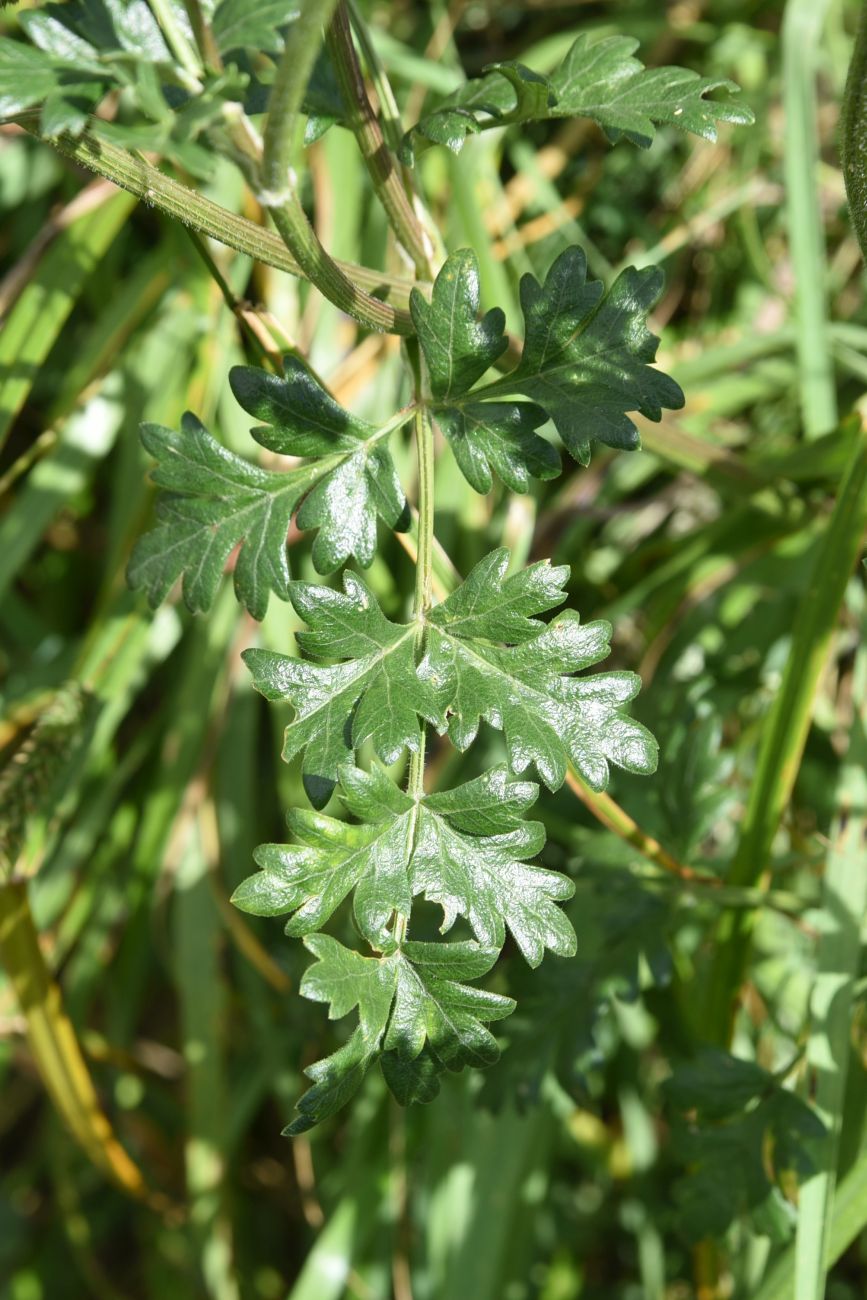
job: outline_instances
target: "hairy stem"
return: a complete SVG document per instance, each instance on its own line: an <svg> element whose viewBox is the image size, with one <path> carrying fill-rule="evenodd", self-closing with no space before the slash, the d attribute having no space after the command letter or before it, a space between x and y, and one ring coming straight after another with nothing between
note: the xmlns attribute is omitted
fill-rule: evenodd
<svg viewBox="0 0 867 1300"><path fill-rule="evenodd" d="M228 210L159 170L140 156L86 132L78 138L63 136L44 140L63 155L128 191L192 229L263 263L297 276L306 277L305 271L280 238L255 223ZM374 293L393 298L395 305L378 302L389 322L382 328L394 333L411 334L414 330L407 308L411 282L350 263L336 262L337 269L365 295ZM38 109L15 114L14 121L30 134L40 139Z"/></svg>
<svg viewBox="0 0 867 1300"><path fill-rule="evenodd" d="M381 126L368 97L361 69L353 42L349 19L345 4L338 4L328 32L328 44L349 115L349 121L375 190L395 235L414 263L417 274L423 278L432 278L430 255L421 226L412 207L401 179L398 161L386 143Z"/></svg>
<svg viewBox="0 0 867 1300"><path fill-rule="evenodd" d="M290 167L300 132L302 101L322 39L322 28L329 18L337 0L304 0L297 19L288 32L271 93L263 140L264 147L261 168L262 190L257 197L270 213L279 234L308 279L327 299L368 328L378 331L411 332L399 328L394 312L350 280L323 247L308 219L298 196L294 176Z"/></svg>
<svg viewBox="0 0 867 1300"><path fill-rule="evenodd" d="M352 29L358 41L367 70L377 95L385 139L392 152L397 154L400 149L403 138L403 124L395 96L383 66L355 0L346 0L346 5Z"/></svg>

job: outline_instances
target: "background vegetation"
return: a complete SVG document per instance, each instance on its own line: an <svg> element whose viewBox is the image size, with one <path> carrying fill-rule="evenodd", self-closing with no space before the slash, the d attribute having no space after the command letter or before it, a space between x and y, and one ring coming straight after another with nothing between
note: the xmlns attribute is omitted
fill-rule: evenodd
<svg viewBox="0 0 867 1300"><path fill-rule="evenodd" d="M864 984L858 982L867 666L857 648L867 606L862 576L851 577L866 514L862 398L867 388L867 325L862 258L848 222L834 135L859 5L849 0L784 5L767 0L417 5L399 0L366 7L377 48L409 118L486 63L507 56L547 68L581 30L635 35L648 64L675 63L739 82L758 122L707 143L662 130L650 152L614 146L587 120L470 138L460 160L432 149L419 165L449 249L471 244L481 257L483 298L516 324L518 278L578 242L603 281L624 264L664 266L667 288L654 316L662 364L687 391L686 411L642 428L643 453L595 452L592 463L524 496L474 494L447 455L437 462L437 535L462 574L495 546L572 565L570 605L613 622L616 661L644 678L637 714L660 738L662 761L655 779L617 777L592 808L572 788L540 796L549 864L574 876L578 957L530 971L507 959L504 978L521 996L497 1067L448 1079L434 1104L402 1113L372 1074L355 1104L308 1137L281 1140L308 1065L342 1032L297 993L307 956L272 923L244 918L227 904L259 841L281 838L284 808L304 801L298 770L278 762L283 717L253 694L238 652L251 643L285 650L298 619L276 600L260 628L224 592L210 618L194 619L175 600L154 614L124 583L125 563L153 508L138 423L176 424L187 407L240 450L250 421L228 392L228 366L289 344L306 354L341 402L373 420L394 410L399 381L396 338L368 335L296 280L219 246L194 244L185 230L11 126L0 133L0 442L0 746L16 779L49 757L58 775L5 876L0 941L7 967L31 976L0 982L0 1295L11 1300L212 1296L217 1300L615 1300L793 1295L797 1178L812 1234L799 1242L802 1271L820 1254L828 1171L838 1160L842 1180L829 1226L834 1300L864 1295L867 1194ZM334 128L310 151L310 200L320 238L337 257L381 266L387 231L350 134ZM772 1076L695 1049L720 1037L700 1012L733 975L743 980L733 1050ZM389 536L368 577L386 612L398 616L413 582L410 556ZM207 195L260 221L234 169L191 153L184 160ZM503 757L492 731L468 759L434 748L430 764L456 782ZM295 572L312 579L309 538L291 534ZM837 1154L801 1095L841 1131ZM20 923L28 894L37 932Z"/></svg>

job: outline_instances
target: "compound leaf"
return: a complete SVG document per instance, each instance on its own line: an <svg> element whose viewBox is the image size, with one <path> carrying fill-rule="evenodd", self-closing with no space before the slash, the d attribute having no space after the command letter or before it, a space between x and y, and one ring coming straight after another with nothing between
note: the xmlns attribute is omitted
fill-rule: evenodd
<svg viewBox="0 0 867 1300"><path fill-rule="evenodd" d="M417 665L418 627L389 621L360 577L346 572L342 592L302 583L290 584L290 599L311 630L297 634L300 646L308 654L338 662L319 664L255 648L243 654L258 689L269 699L292 703L296 715L285 732L284 757L288 760L304 749L302 770L309 798L319 808L329 799L341 764L368 737L384 763L394 762L403 748L418 749L421 716L465 750L475 739L481 719L504 732L511 768L520 773L534 762L545 783L554 790L562 784L570 760L592 788L602 790L607 783L610 763L641 774L656 770L656 743L643 726L624 715L621 708L637 694L641 682L633 672L608 672L584 679L571 676L608 655L611 626L601 621L582 626L576 613L567 611L547 625L533 617L561 602L568 569L539 563L507 579L508 553L503 547L482 560L458 589L425 617L425 655Z"/></svg>
<svg viewBox="0 0 867 1300"><path fill-rule="evenodd" d="M286 355L282 378L251 367L233 367L229 377L234 395L244 410L266 423L251 430L252 436L265 447L280 454L309 457L341 457L310 493L299 512L297 522L301 529L319 528L313 548L313 561L319 573L330 573L354 555L364 567L371 563L376 549L376 520L379 515L389 528L405 528L409 521L408 506L390 455L377 428L344 409L328 393L296 356Z"/></svg>
<svg viewBox="0 0 867 1300"><path fill-rule="evenodd" d="M435 416L467 479L477 491L489 490L492 468L515 490L526 490L530 477L552 478L560 467L555 449L532 430L549 418L572 455L582 464L588 463L593 440L627 451L640 446L637 429L627 412L637 411L650 420L660 421L663 408L680 409L685 398L677 383L653 366L659 341L646 328L646 316L662 292L662 273L656 268L624 270L606 294L601 282L588 281L584 251L576 247L565 250L555 261L542 285L529 273L522 278L520 290L526 337L520 363L510 373L477 389L468 386L488 369L493 348L481 342L475 364L465 353L474 346L475 315L479 299L478 262L472 250L462 250L448 258L436 282L430 304L414 289L410 305L431 374ZM443 382L452 374L467 375L468 383ZM446 281L446 289L438 293L441 278ZM531 401L506 400L517 395Z"/></svg>
<svg viewBox="0 0 867 1300"><path fill-rule="evenodd" d="M478 492L490 491L494 471L515 491L527 491L531 478L550 479L560 472L560 458L555 448L534 430L548 418L541 406L528 403L476 401L466 395L507 348L504 313L496 307L478 320L480 293L478 262L474 251L465 248L449 256L436 279L429 303L418 289L411 291L410 308L429 371L437 421L465 477Z"/></svg>
<svg viewBox="0 0 867 1300"><path fill-rule="evenodd" d="M548 78L514 61L489 65L480 78L471 79L438 107L420 120L404 138L403 160L411 164L415 137L459 152L467 136L495 126L572 117L589 117L601 126L612 143L624 136L642 149L651 146L657 125L671 125L714 142L718 120L747 125L755 121L750 108L738 102L707 98L717 89L736 94L738 87L731 80L703 78L691 70L675 67L647 68L633 55L639 43L634 39L618 35L595 39L584 33L577 38L559 67Z"/></svg>

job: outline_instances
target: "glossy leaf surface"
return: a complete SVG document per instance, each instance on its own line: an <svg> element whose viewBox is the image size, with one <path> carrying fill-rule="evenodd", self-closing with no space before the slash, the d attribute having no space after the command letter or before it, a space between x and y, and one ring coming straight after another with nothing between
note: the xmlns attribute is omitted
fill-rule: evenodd
<svg viewBox="0 0 867 1300"><path fill-rule="evenodd" d="M176 580L182 576L185 603L194 613L211 607L225 566L235 546L241 546L233 573L237 597L257 620L265 616L270 593L287 600L290 577L286 541L293 513L299 528L318 528L312 555L320 572L329 572L353 556L367 566L375 554L378 516L392 527L402 527L407 518L406 501L380 430L353 416L333 400L299 360L288 355L282 378L248 367L236 367L229 376L237 399L247 411L268 423L252 430L255 439L273 453L310 458L310 463L279 471L261 469L223 447L192 414L184 415L180 433L157 425L143 426L143 444L157 462L153 482L169 491L157 501L157 526L137 542L128 570L130 584L145 589L154 606L165 598Z"/></svg>
<svg viewBox="0 0 867 1300"><path fill-rule="evenodd" d="M623 136L642 148L650 147L658 125L671 125L714 142L717 121L749 125L754 119L749 107L731 99L708 99L714 91L737 92L738 86L726 78L704 78L690 70L677 67L647 68L633 56L639 41L618 35L594 39L586 33L579 36L558 68L548 78L515 61L492 64L481 78L473 78L420 121L404 139L404 161L412 161L414 137L460 151L467 136L491 126L582 116L598 122L613 143Z"/></svg>
<svg viewBox="0 0 867 1300"><path fill-rule="evenodd" d="M525 324L524 348L516 369L478 388L469 387L503 350L494 348L494 332L503 329L502 315L491 312L475 327L479 298L478 261L470 249L450 255L438 277L430 304L415 290L410 305L431 374L436 417L468 481L480 492L490 489L494 469L513 490L526 490L531 477L552 478L559 470L557 451L533 430L550 418L570 453L582 464L588 463L594 440L627 451L640 446L638 431L628 413L634 411L659 422L663 409L680 409L684 399L678 384L653 365L659 341L648 331L645 318L660 296L663 280L658 268L624 270L606 294L600 281L588 281L586 257L580 248L569 248L556 259L542 285L529 273L522 278L520 292Z"/></svg>

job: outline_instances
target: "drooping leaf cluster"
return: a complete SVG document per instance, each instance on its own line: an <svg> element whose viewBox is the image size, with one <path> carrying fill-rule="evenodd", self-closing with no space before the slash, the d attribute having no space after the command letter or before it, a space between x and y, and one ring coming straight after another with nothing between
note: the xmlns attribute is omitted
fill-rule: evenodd
<svg viewBox="0 0 867 1300"><path fill-rule="evenodd" d="M330 1004L335 1017L358 1007L359 1025L343 1048L316 1067L298 1124L303 1127L333 1112L377 1059L390 1086L403 1101L433 1096L440 1070L494 1059L496 1045L481 1023L507 1015L513 1003L464 983L487 973L509 936L531 967L547 950L564 957L575 950L574 931L559 905L573 891L569 879L531 864L545 843L541 824L523 820L537 787L515 778L532 768L555 791L571 769L593 789L605 789L611 764L639 774L655 770L656 743L624 710L640 685L632 672L585 672L608 656L611 627L566 610L544 621L565 599L568 568L541 562L509 574L510 553L502 548L485 557L447 598L406 622L389 619L357 572L344 571L340 589L291 580L287 549L288 525L318 529L311 554L319 572L330 572L353 557L366 566L375 553L377 517L390 527L405 525L408 509L386 443L402 416L376 428L340 407L298 357L288 356L282 378L241 366L229 376L236 399L258 422L252 437L274 457L294 457L286 467L254 465L223 447L189 414L179 432L148 425L143 434L161 488L157 524L135 547L128 576L157 603L180 577L189 608L207 609L232 555L237 597L260 619L272 593L291 602L307 628L296 635L302 658L253 648L244 656L261 693L294 709L284 737L284 759L300 757L305 789L314 809L322 810L336 789L353 822L299 809L289 814L291 844L261 846L255 857L260 869L235 895L238 906L262 915L288 914L287 933L304 938L321 961L303 989ZM507 347L501 312L480 316L476 258L466 250L448 257L427 300L414 291L411 307L429 377L433 412L469 481L481 492L491 487L493 470L515 489L559 472L559 453L535 430L550 418L572 453L586 460L593 438L626 447L638 444L629 409L653 416L682 400L678 386L651 366L656 345L643 320L660 287L656 274L630 273L605 294L587 281L584 255L574 249L558 259L542 286L529 276L521 287L526 326L522 359L508 376L484 385L484 376ZM365 773L358 765L359 749L367 745L386 766L419 749L427 726L466 751L483 723L502 733L508 765L448 792L412 798L379 769ZM402 938L417 895L442 908L444 931L459 919L473 937L435 947ZM350 898L355 927L376 955L366 958L316 934Z"/></svg>
<svg viewBox="0 0 867 1300"><path fill-rule="evenodd" d="M133 549L128 579L156 605L180 582L190 611L208 610L229 567L238 599L256 619L264 618L271 595L290 601L307 628L296 635L301 658L253 648L245 657L258 690L294 710L285 734L284 758L298 758L312 808L289 814L290 843L261 845L255 856L259 871L236 891L237 905L258 915L286 915L286 933L303 938L316 959L301 985L304 995L327 1004L334 1019L356 1010L359 1024L339 1050L315 1066L294 1132L330 1114L353 1092L375 1060L400 1101L434 1096L441 1071L494 1061L498 1048L486 1025L511 1013L512 1000L473 984L488 975L508 940L533 969L546 953L574 955L575 930L560 904L574 892L570 879L533 863L545 843L541 823L525 819L538 789L521 775L533 770L550 790L559 789L570 769L594 790L605 789L611 764L638 774L655 770L656 741L624 711L640 685L631 672L590 670L608 656L611 627L554 610L564 601L568 569L539 562L510 575L508 551L495 550L445 599L403 621L389 618L356 572L345 571L340 589L292 580L288 548L291 529L313 530L312 561L321 575L374 560L379 520L390 530L407 527L410 511L387 444L413 408L377 427L342 408L298 356L289 355L280 376L241 366L229 375L234 396L257 423L250 433L267 454L260 465L226 448L190 413L176 430L148 424L142 432L160 491L155 525ZM542 283L530 274L520 284L524 339L509 340L499 308L481 315L478 260L470 249L450 255L429 290L413 289L410 304L428 386L423 397L468 483L484 494L498 478L515 492L560 473L559 442L584 465L595 441L626 450L639 446L633 412L654 420L684 402L679 386L654 366L657 342L645 323L663 283L657 270L625 270L608 290L588 279L585 254L574 247L559 256ZM255 113L267 107L268 62L280 53L292 10L248 0L219 0L208 13L211 58L180 0L153 9L141 0L72 1L27 12L20 20L31 43L0 41L0 111L10 114L40 105L43 133L104 131L129 147L156 149L205 175L211 148L235 157L228 102ZM423 119L405 141L445 142L456 150L465 136L490 123L585 115L640 144L650 143L655 123L672 122L712 138L714 120L746 120L742 109L705 98L718 85L677 69L644 70L632 57L632 41L579 40L550 79L515 64L501 64ZM381 767L422 752L428 727L466 751L484 724L502 734L506 763L445 793L404 792ZM345 117L340 92L324 55L307 90L308 140ZM458 938L435 944L407 935L414 900L420 897L441 910L443 933L459 925ZM369 957L320 932L341 908L349 908ZM94 126L90 114L110 89L139 114ZM349 820L323 811L336 792ZM370 772L360 767L362 746L376 756Z"/></svg>
<svg viewBox="0 0 867 1300"><path fill-rule="evenodd" d="M574 931L557 903L573 892L568 877L527 864L545 844L541 824L522 820L536 796L537 786L511 778L533 764L551 789L562 784L569 764L595 789L606 785L610 762L636 772L654 771L657 745L648 732L620 710L637 691L638 678L622 671L574 676L608 654L609 624L583 624L569 610L546 625L537 617L563 601L568 569L539 562L508 578L509 553L501 548L479 563L460 587L419 622L397 624L386 618L373 595L355 574L344 573L343 591L301 583L290 583L289 597L309 628L297 636L306 660L254 648L243 655L258 689L270 700L290 702L296 714L285 732L284 758L301 758L306 790L315 807L323 807L335 789L358 825L300 809L288 814L293 844L261 846L255 857L261 871L239 887L234 902L259 915L291 914L285 930L296 938L316 933L351 894L356 929L380 957L356 968L381 993L375 962L396 961L412 989L413 945L401 944L399 959L393 955L395 918L409 918L416 894L442 907L444 931L463 917L490 966L509 935L530 966L538 965L547 949L563 957L575 953ZM313 1069L314 1086L302 1107L306 1123L326 1116L375 1059L381 1059L386 1078L401 1099L425 1097L443 1063L459 1068L469 1058L414 1038L416 1052L390 1053L392 1026L402 1007L399 979L394 1001L366 1026L365 1016L346 1048ZM421 727L428 722L464 750L472 743L482 720L503 731L510 764L449 791L413 799L380 770L365 773L351 763L358 748L368 741L385 764L421 744ZM455 945L462 961L471 948Z"/></svg>

